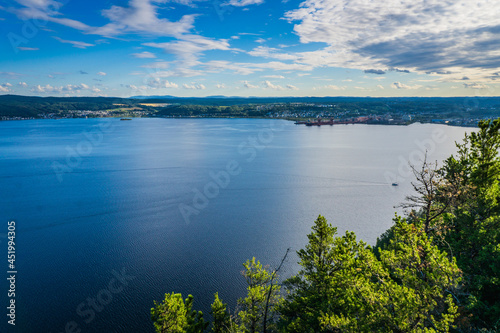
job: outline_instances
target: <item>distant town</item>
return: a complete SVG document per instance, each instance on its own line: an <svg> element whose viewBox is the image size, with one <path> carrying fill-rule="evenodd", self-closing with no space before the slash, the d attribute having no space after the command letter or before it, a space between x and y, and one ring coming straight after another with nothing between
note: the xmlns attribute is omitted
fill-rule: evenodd
<svg viewBox="0 0 500 333"><path fill-rule="evenodd" d="M362 123L366 124L407 125L415 122L445 124L455 126L476 126L479 120L497 118L500 114L500 97L411 98L381 98L329 97L250 98L232 97L182 98L167 96L124 98L90 97L70 97L66 98L52 97L36 97L9 95L1 95L0 100L0 119L4 121L11 120L44 119L127 117L131 118L144 117L185 118L265 118L290 120L308 126L313 126Z"/></svg>

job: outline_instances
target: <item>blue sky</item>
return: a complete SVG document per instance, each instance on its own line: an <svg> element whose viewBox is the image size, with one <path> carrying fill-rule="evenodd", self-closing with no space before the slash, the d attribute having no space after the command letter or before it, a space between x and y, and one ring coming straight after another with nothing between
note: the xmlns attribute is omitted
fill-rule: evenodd
<svg viewBox="0 0 500 333"><path fill-rule="evenodd" d="M212 95L247 96L498 96L500 91L500 2L496 0L305 0L100 0L5 0L0 3L0 94L15 94L45 96L126 96L142 95L208 96Z"/></svg>

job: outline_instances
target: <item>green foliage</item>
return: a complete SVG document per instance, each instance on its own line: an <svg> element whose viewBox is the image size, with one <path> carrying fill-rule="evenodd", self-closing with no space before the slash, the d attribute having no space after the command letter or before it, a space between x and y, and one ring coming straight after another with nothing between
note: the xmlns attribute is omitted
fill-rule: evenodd
<svg viewBox="0 0 500 333"><path fill-rule="evenodd" d="M379 261L371 248L361 241L357 242L354 233L348 231L344 236L334 238L336 229L327 223L325 218L320 216L316 221L305 250L299 250L300 264L303 268L297 276L286 281L288 295L280 309L282 315L280 325L285 332L448 332L457 315L457 308L449 291L455 288L459 279L460 272L455 263L449 261L446 254L438 250L431 242L421 228L397 218L391 241L380 253Z"/></svg>
<svg viewBox="0 0 500 333"><path fill-rule="evenodd" d="M280 286L272 283L278 277L263 267L261 263L254 258L244 263L245 270L243 274L248 284L246 297L237 301L240 308L238 316L241 331L250 333L263 332L265 325L268 330L273 330L274 325L273 320L273 316L275 309L281 301L281 297L279 296ZM270 315L266 316L269 320L265 322L265 317L266 310Z"/></svg>
<svg viewBox="0 0 500 333"><path fill-rule="evenodd" d="M213 319L212 326L212 332L219 333L231 332L234 327L234 323L232 322L231 317L227 309L227 305L221 301L217 293L215 293L215 299L211 306L211 310L210 315L211 313Z"/></svg>
<svg viewBox="0 0 500 333"><path fill-rule="evenodd" d="M181 294L171 293L173 294L165 294L165 300L161 303L154 302L154 306L151 310L151 318L154 323L156 332L161 333L201 333L206 329L209 323L204 320L202 312L199 312L192 310L193 300L193 296L191 295L184 301Z"/></svg>
<svg viewBox="0 0 500 333"><path fill-rule="evenodd" d="M457 144L458 150L457 156L452 156L446 160L441 172L446 182L440 190L455 200L440 220L436 221L433 227L436 240L442 249L447 251L457 259L458 266L464 271L465 292L461 299L468 309L463 311L463 317L468 317L468 310L472 315L472 324L477 327L492 328L500 324L500 253L499 249L500 239L500 186L499 182L500 172L500 161L498 153L500 146L500 119L492 121L483 121L479 123L479 130L465 136L463 143Z"/></svg>

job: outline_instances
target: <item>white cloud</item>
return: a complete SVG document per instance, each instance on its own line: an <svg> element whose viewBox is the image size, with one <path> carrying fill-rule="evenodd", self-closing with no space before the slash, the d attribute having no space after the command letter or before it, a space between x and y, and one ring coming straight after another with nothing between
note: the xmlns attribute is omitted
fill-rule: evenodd
<svg viewBox="0 0 500 333"><path fill-rule="evenodd" d="M56 36L52 37L62 43L72 44L75 48L85 49L88 47L94 46L96 45L88 43L77 41L65 40L60 38Z"/></svg>
<svg viewBox="0 0 500 333"><path fill-rule="evenodd" d="M97 75L101 76L105 76L108 74L104 72L98 72Z"/></svg>
<svg viewBox="0 0 500 333"><path fill-rule="evenodd" d="M243 81L243 84L245 88L251 89L255 89L259 88L259 86L251 84L247 81Z"/></svg>
<svg viewBox="0 0 500 333"><path fill-rule="evenodd" d="M100 27L94 27L78 21L67 18L58 10L63 6L63 3L55 0L15 0L23 7L10 9L9 10L16 14L21 20L31 20L35 18L40 22L47 21L52 22L73 28L81 31L87 34L94 34L106 37L114 37L120 35L131 33L135 33L145 35L152 35L173 37L177 37L188 32L193 29L193 25L196 15L184 15L177 21L173 22L167 19L158 17L157 6L153 3L173 2L186 5L191 5L196 1L204 1L202 0L129 0L128 6L120 6L114 5L109 8L102 11L101 14L111 22Z"/></svg>
<svg viewBox="0 0 500 333"><path fill-rule="evenodd" d="M94 91L96 87L91 87L86 84L82 83L76 85L68 84L64 86L53 86L49 84L45 85L46 86L38 85L34 86L31 90L32 92L45 93L53 93L74 92L78 93L82 91L87 91L96 92ZM24 86L21 82L20 85Z"/></svg>
<svg viewBox="0 0 500 333"><path fill-rule="evenodd" d="M257 46L259 47L253 49L252 51L248 52L248 54L256 57L271 58L277 59L280 60L296 60L299 58L295 55L284 53L280 53L280 49L272 48L264 46Z"/></svg>
<svg viewBox="0 0 500 333"><path fill-rule="evenodd" d="M135 57L136 58L156 58L156 56L155 54L150 52L145 51L140 53L135 53L131 55Z"/></svg>
<svg viewBox="0 0 500 333"><path fill-rule="evenodd" d="M265 82L264 80L264 88L268 89L279 90L284 90L284 88L283 87L279 85L275 85L271 83L272 82L266 80Z"/></svg>
<svg viewBox="0 0 500 333"><path fill-rule="evenodd" d="M62 3L54 0L15 0L23 7L19 8L9 8L9 11L11 11L23 20L31 20L35 19L39 22L47 21L52 22L74 28L75 29L83 31L88 30L90 27L84 23L63 17L59 10L62 6Z"/></svg>
<svg viewBox="0 0 500 333"><path fill-rule="evenodd" d="M477 89L487 89L490 87L484 84L476 83L468 84L464 83L464 88Z"/></svg>
<svg viewBox="0 0 500 333"><path fill-rule="evenodd" d="M281 75L266 75L261 77L265 78L280 79L285 79L285 77Z"/></svg>
<svg viewBox="0 0 500 333"><path fill-rule="evenodd" d="M18 50L23 51L38 51L39 49L40 48L24 47L17 47Z"/></svg>
<svg viewBox="0 0 500 333"><path fill-rule="evenodd" d="M410 86L400 82L395 82L391 84L391 87L394 89L405 89L409 90L414 89L418 89L422 87L423 86L419 85Z"/></svg>
<svg viewBox="0 0 500 333"><path fill-rule="evenodd" d="M256 4L257 5L261 4L265 1L263 0L230 0L230 1L223 4L223 5L227 5L240 7L252 5Z"/></svg>
<svg viewBox="0 0 500 333"><path fill-rule="evenodd" d="M381 85L377 85L378 88L384 90L385 88Z"/></svg>
<svg viewBox="0 0 500 333"><path fill-rule="evenodd" d="M231 71L237 74L242 75L248 75L261 70L251 67L251 64L233 63L228 61L224 61L214 60L203 64L207 71L212 73L216 73L226 71Z"/></svg>
<svg viewBox="0 0 500 333"><path fill-rule="evenodd" d="M145 46L153 47L162 49L166 52L175 55L177 59L175 62L167 63L165 61L164 65L168 65L173 64L172 69L168 75L169 76L175 76L190 77L204 74L204 73L193 68L201 64L198 59L204 52L214 50L231 50L227 40L217 40L196 35L183 35L181 38L175 41L162 43L144 43ZM154 66L158 66L160 64L153 64Z"/></svg>
<svg viewBox="0 0 500 333"><path fill-rule="evenodd" d="M216 87L219 89L224 89L225 88L225 84L216 84Z"/></svg>
<svg viewBox="0 0 500 333"><path fill-rule="evenodd" d="M325 88L331 90L345 90L345 87L341 87L334 85L326 85L323 87L321 88Z"/></svg>
<svg viewBox="0 0 500 333"><path fill-rule="evenodd" d="M163 80L158 77L154 78L153 78L147 82L148 87L153 88L151 89L170 88L178 88L178 84L171 82L167 80Z"/></svg>
<svg viewBox="0 0 500 333"><path fill-rule="evenodd" d="M466 74L470 77L485 77L487 71L500 67L498 59L500 48L498 41L498 28L500 24L500 2L496 0L457 0L453 1L425 0L306 0L301 3L300 8L286 13L285 17L291 22L295 22L294 31L299 36L302 43L321 42L329 45L323 49L304 53L301 62L313 65L362 69L371 68L397 68L402 71L432 72L452 78Z"/></svg>
<svg viewBox="0 0 500 333"><path fill-rule="evenodd" d="M184 35L181 39L172 42L160 43L146 43L143 45L163 49L165 52L173 54L181 58L187 57L188 58L194 58L196 54L211 50L230 50L229 43L225 40L217 40L195 35Z"/></svg>
<svg viewBox="0 0 500 333"><path fill-rule="evenodd" d="M0 92L11 92L10 87L11 87L13 86L9 83L2 83L4 84L0 84Z"/></svg>
<svg viewBox="0 0 500 333"><path fill-rule="evenodd" d="M89 33L110 37L127 33L136 33L148 35L169 36L175 37L189 32L193 27L195 15L184 15L178 22L173 22L166 19L162 19L158 18L157 8L152 2L152 0L130 0L127 7L123 7L115 5L108 9L102 11L102 15L111 21L104 26L90 30Z"/></svg>
<svg viewBox="0 0 500 333"><path fill-rule="evenodd" d="M299 88L297 88L297 87L290 84L289 83L286 87L287 89L292 90L299 90Z"/></svg>
<svg viewBox="0 0 500 333"><path fill-rule="evenodd" d="M164 87L167 88L178 88L178 84L171 82L170 82L166 80L163 84Z"/></svg>
<svg viewBox="0 0 500 333"><path fill-rule="evenodd" d="M133 90L139 90L139 88L137 86L133 85L126 85L125 87L130 89Z"/></svg>
<svg viewBox="0 0 500 333"><path fill-rule="evenodd" d="M28 86L29 85L25 82L19 82L18 85L19 86L23 88L27 88Z"/></svg>
<svg viewBox="0 0 500 333"><path fill-rule="evenodd" d="M193 83L191 84L184 84L181 86L185 89L199 90L203 90L207 88L202 84L199 84Z"/></svg>

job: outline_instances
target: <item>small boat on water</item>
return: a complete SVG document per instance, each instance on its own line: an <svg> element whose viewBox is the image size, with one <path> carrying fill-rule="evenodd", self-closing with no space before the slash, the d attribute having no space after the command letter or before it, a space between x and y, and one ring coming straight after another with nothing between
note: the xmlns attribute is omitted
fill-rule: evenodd
<svg viewBox="0 0 500 333"><path fill-rule="evenodd" d="M123 118L119 119L122 121L133 120L131 118Z"/></svg>

